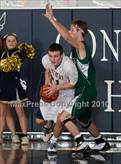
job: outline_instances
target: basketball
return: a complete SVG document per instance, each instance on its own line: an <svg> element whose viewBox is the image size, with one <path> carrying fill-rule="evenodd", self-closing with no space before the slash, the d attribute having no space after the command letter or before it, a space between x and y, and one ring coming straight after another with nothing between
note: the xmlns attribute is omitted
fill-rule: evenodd
<svg viewBox="0 0 121 164"><path fill-rule="evenodd" d="M48 90L50 86L51 85L45 84L47 85L43 85L40 89L40 94L39 94L41 99L45 102L48 102L49 103L53 101L56 101L59 95L59 92L57 91L52 94L48 96L46 93Z"/></svg>

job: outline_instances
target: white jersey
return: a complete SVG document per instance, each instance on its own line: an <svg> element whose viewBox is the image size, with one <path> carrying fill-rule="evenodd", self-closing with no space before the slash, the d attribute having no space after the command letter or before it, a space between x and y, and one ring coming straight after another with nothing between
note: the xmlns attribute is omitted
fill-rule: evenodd
<svg viewBox="0 0 121 164"><path fill-rule="evenodd" d="M69 82L73 85L75 85L77 81L78 77L78 75L77 70L75 65L69 57L64 55L64 56L60 65L55 69L53 64L50 61L48 55L45 55L42 59L42 63L44 67L44 68L49 70L53 79L53 81L55 84L57 80L59 83L60 84L64 83ZM60 90L59 93L65 95L65 94L69 96L72 96L74 93L74 89L67 89L65 90Z"/></svg>
<svg viewBox="0 0 121 164"><path fill-rule="evenodd" d="M46 55L42 58L42 63L45 69L49 70L53 79L53 83L56 83L54 82L58 81L60 85L61 84L69 82L73 85L75 85L78 79L78 74L77 69L75 65L72 60L68 57L64 55L61 63L56 69L49 59L49 57L50 56ZM46 103L41 100L40 101L40 109L45 120L54 120L56 123L56 118L58 113L62 111L63 111L64 108L68 106L71 101L74 97L74 89L64 89L59 91L59 96L57 100L51 103Z"/></svg>

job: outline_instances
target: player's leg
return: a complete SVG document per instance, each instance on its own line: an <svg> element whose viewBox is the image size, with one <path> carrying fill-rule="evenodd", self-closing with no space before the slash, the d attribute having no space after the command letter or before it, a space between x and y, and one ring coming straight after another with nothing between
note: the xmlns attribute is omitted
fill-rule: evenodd
<svg viewBox="0 0 121 164"><path fill-rule="evenodd" d="M83 128L87 129L87 132L88 130L90 134L94 137L95 143L94 147L90 148L97 151L108 150L110 147L109 143L107 142L106 141L102 136L100 133L99 129L97 128L95 124L91 122L92 114L92 109L91 104L92 104L89 98L89 101L88 98L82 97L82 101L86 102L86 101L88 102L88 106L85 107L85 106L80 109L84 112L79 112L77 118L80 122Z"/></svg>
<svg viewBox="0 0 121 164"><path fill-rule="evenodd" d="M38 110L37 113L35 121L36 123L37 124L41 126L43 126L47 124L47 121L45 121L42 115L40 110Z"/></svg>
<svg viewBox="0 0 121 164"><path fill-rule="evenodd" d="M44 142L48 142L52 136L53 127L54 125L53 121L49 120L44 120L44 119L40 110L38 110L36 119L35 120L36 124L37 124L43 127L44 137L43 135L43 140Z"/></svg>
<svg viewBox="0 0 121 164"><path fill-rule="evenodd" d="M61 113L59 113L57 117L57 120L54 127L53 134L52 138L50 140L48 149L48 153L53 153L54 151L54 154L57 150L57 142L59 137L60 137L63 127L63 125L61 121L60 120Z"/></svg>
<svg viewBox="0 0 121 164"><path fill-rule="evenodd" d="M65 126L74 137L76 142L77 142L77 149L79 150L83 149L87 149L87 145L84 141L84 137L81 134L79 130L73 122L71 114L72 114L73 111L75 117L79 117L77 116L80 115L80 111L79 113L77 107L78 103L76 106L76 102L78 102L78 101L76 98L73 106L70 106L66 109L61 114L58 118L57 120L58 124L56 122L56 127L58 130L59 123L61 127L62 125ZM52 143L51 145L53 146L50 146L49 151L56 151L55 144L58 138L58 134L57 136L54 132L54 136L52 137L53 141L52 139ZM82 114L83 112L85 110L82 110ZM79 100L81 100L80 98L79 96Z"/></svg>
<svg viewBox="0 0 121 164"><path fill-rule="evenodd" d="M63 125L61 121L60 120L61 113L59 113L57 117L57 119L56 123L54 127L53 134L56 138L59 138L61 134L63 129Z"/></svg>
<svg viewBox="0 0 121 164"><path fill-rule="evenodd" d="M60 120L63 124L68 130L72 135L73 136L75 141L77 144L76 150L78 151L80 150L84 151L82 150L87 150L89 148L87 143L85 141L83 136L80 132L80 131L76 125L73 121L71 114L66 111L64 111L60 117Z"/></svg>
<svg viewBox="0 0 121 164"><path fill-rule="evenodd" d="M51 138L49 147L48 151L50 154L50 152L52 153L57 151L57 142L59 135L60 137L61 131L63 126L65 126L74 137L75 140L77 144L78 145L76 150L78 151L79 150L85 150L89 147L88 146L84 141L83 134L82 136L79 130L75 124L74 124L72 119L71 114L66 111L63 111L58 117L55 127L55 129L53 137Z"/></svg>
<svg viewBox="0 0 121 164"><path fill-rule="evenodd" d="M83 127L89 131L91 135L95 138L95 146L92 148L95 150L108 150L110 147L109 143L106 142L102 137L99 130L94 123L91 122L92 112L92 101L96 100L95 99L95 97L93 93L94 92L89 92L89 89L88 89L84 91L83 94L80 95L76 101L73 107L72 115L73 117L78 119L81 123Z"/></svg>
<svg viewBox="0 0 121 164"><path fill-rule="evenodd" d="M94 137L95 143L95 144L91 149L95 151L103 151L104 150L105 151L110 149L111 147L109 143L104 139L100 133L99 129L98 129L94 123L90 121L88 125L87 123L87 125L81 122L81 124L83 127L83 128L87 129L87 132L88 130L90 134Z"/></svg>
<svg viewBox="0 0 121 164"><path fill-rule="evenodd" d="M100 131L99 130L94 123L90 121L89 124L85 124L82 122L79 123L83 126L81 127L83 127L89 131L92 136L96 138L97 137L100 135Z"/></svg>

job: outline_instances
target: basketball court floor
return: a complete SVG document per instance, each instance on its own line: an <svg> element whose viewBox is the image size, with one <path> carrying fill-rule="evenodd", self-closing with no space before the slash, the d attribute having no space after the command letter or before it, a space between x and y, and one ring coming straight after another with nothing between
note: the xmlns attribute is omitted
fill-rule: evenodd
<svg viewBox="0 0 121 164"><path fill-rule="evenodd" d="M12 144L8 141L5 141L3 145L0 145L0 164L121 164L121 143L117 142L112 142L110 143L112 147L109 151L105 152L95 153L84 153L80 152L78 153L74 153L73 148L73 142L62 141L59 143L58 144L58 149L57 154L49 155L47 152L47 150L48 144L40 141L35 141L31 142L28 146L22 146L18 144Z"/></svg>

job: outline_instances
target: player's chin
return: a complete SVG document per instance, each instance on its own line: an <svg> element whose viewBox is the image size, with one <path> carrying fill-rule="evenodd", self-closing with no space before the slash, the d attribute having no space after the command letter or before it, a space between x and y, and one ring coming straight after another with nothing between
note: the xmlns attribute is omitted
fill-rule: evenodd
<svg viewBox="0 0 121 164"><path fill-rule="evenodd" d="M57 63L53 63L54 66L57 66Z"/></svg>
<svg viewBox="0 0 121 164"><path fill-rule="evenodd" d="M57 67L61 64L56 63L55 65L54 63L54 67Z"/></svg>

